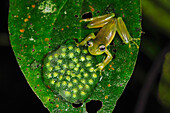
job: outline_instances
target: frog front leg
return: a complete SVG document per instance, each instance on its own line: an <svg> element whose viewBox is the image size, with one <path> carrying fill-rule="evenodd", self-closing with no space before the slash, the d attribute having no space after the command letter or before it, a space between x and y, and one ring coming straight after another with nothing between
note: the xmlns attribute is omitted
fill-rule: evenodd
<svg viewBox="0 0 170 113"><path fill-rule="evenodd" d="M106 59L101 63L100 63L95 66L98 66L97 70L98 68L100 71L103 70L103 69L112 59L113 58L112 55L106 47L104 52L108 55L107 56Z"/></svg>
<svg viewBox="0 0 170 113"><path fill-rule="evenodd" d="M76 43L77 46L85 46L83 45L87 46L87 42L92 39L95 39L97 37L93 34L95 33L92 33L90 34L82 41L80 43Z"/></svg>
<svg viewBox="0 0 170 113"><path fill-rule="evenodd" d="M140 40L140 38L132 38L129 33L123 20L121 17L118 17L117 20L117 31L121 38L125 44L129 44L129 48L131 48L131 46L130 42L131 42L135 44L138 49L139 47L136 42L133 41L136 40Z"/></svg>

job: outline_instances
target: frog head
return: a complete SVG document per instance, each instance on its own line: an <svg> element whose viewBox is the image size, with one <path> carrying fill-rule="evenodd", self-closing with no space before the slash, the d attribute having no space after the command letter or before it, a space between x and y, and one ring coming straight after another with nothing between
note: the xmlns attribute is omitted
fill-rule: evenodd
<svg viewBox="0 0 170 113"><path fill-rule="evenodd" d="M104 53L105 52L105 48L106 48L104 44L100 44L96 42L95 42L92 40L88 41L87 42L88 50L90 54L95 55L100 55Z"/></svg>

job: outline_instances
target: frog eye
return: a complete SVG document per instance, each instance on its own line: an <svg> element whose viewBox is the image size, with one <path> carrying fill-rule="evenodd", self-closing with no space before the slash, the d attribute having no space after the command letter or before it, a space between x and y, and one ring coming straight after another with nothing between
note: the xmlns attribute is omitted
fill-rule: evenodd
<svg viewBox="0 0 170 113"><path fill-rule="evenodd" d="M89 41L87 41L87 46L93 46L93 42Z"/></svg>
<svg viewBox="0 0 170 113"><path fill-rule="evenodd" d="M99 49L102 51L106 50L105 49L105 47L106 46L103 45L99 46Z"/></svg>

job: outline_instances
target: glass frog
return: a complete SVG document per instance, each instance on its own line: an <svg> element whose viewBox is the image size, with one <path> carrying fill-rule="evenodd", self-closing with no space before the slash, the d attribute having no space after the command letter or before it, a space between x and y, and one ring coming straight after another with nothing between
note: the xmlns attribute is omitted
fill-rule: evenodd
<svg viewBox="0 0 170 113"><path fill-rule="evenodd" d="M98 32L96 36L92 33L85 38L82 42L78 43L77 42L77 46L84 46L84 45L88 46L88 50L90 54L95 55L100 55L104 53L108 54L107 55L106 59L101 63L97 64L98 68L96 68L100 70L100 71L112 60L112 56L107 47L111 43L115 36L116 31L117 31L120 37L123 41L123 43L128 44L130 49L131 47L130 41L131 42L135 44L138 49L139 47L136 42L133 41L136 40L140 40L140 38L132 38L129 33L123 20L121 17L116 18L112 18L116 15L113 13L110 14L108 14L101 16L99 16L91 18L80 20L80 22L84 21L85 22L90 21L87 26L89 28L101 28L99 32Z"/></svg>

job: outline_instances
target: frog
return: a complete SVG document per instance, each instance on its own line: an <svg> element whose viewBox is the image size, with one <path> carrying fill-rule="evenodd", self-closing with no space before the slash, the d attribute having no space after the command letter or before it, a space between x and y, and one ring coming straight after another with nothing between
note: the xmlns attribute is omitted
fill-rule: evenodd
<svg viewBox="0 0 170 113"><path fill-rule="evenodd" d="M106 59L102 62L97 64L97 69L95 70L99 70L102 71L107 64L111 61L113 57L112 55L107 48L110 44L114 38L117 31L119 35L123 42L123 43L128 44L129 44L129 48L131 48L131 42L136 45L137 48L139 48L139 45L134 41L136 40L140 40L140 38L132 38L129 32L128 31L124 21L123 21L122 17L115 18L115 13L109 13L111 14L107 14L100 16L89 18L83 19L79 21L82 22L90 22L87 24L87 28L91 29L92 28L101 28L97 34L96 36L94 33L89 34L86 38L79 43L76 43L77 46L88 46L88 50L91 55L100 55L105 53L107 55Z"/></svg>

